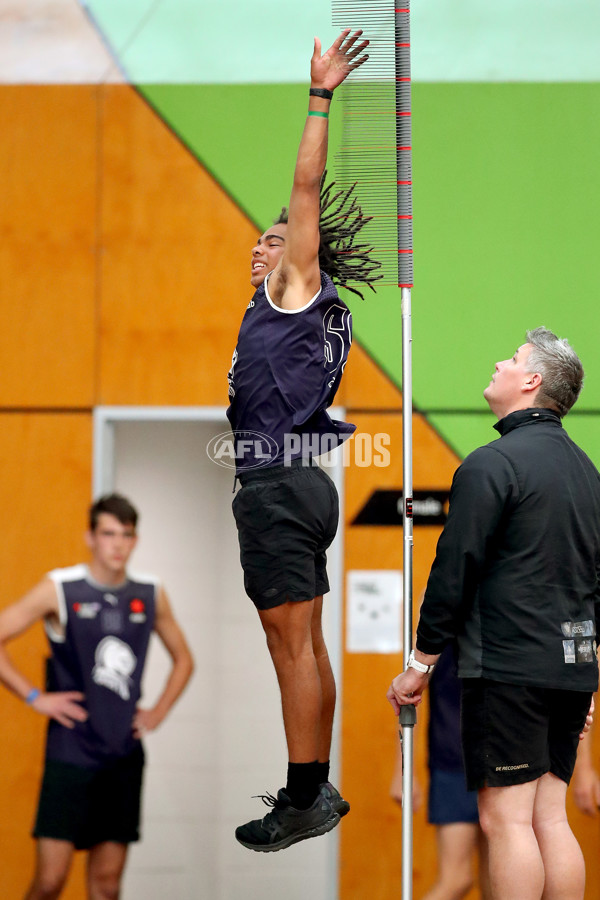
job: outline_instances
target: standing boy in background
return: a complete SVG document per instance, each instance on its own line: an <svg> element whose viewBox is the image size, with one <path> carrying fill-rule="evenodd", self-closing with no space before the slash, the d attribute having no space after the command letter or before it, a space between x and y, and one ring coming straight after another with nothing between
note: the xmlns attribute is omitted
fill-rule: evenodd
<svg viewBox="0 0 600 900"><path fill-rule="evenodd" d="M127 499L115 493L101 498L90 507L86 541L91 554L90 563L52 571L26 595L0 613L0 681L37 712L48 717L45 766L34 833L37 840L36 874L24 900L56 900L66 884L75 849L88 851L87 882L89 900L113 900L118 896L129 844L139 839L140 801L144 760L141 736L159 726L184 689L193 671L193 662L187 643L174 617L165 591L156 578L129 576L126 565L137 543L137 512ZM30 682L11 662L4 645L39 621L43 621L52 652L48 667L48 685L44 692ZM161 696L151 709L138 708L142 677L150 635L155 631L172 659L172 668Z"/></svg>

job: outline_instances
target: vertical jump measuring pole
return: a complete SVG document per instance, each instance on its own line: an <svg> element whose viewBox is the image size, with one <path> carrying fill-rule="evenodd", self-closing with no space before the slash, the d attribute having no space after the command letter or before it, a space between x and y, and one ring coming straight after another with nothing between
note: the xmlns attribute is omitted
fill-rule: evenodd
<svg viewBox="0 0 600 900"><path fill-rule="evenodd" d="M412 434L412 331L411 290L413 285L412 170L410 19L410 0L402 0L402 7L395 6L396 143L397 165L398 263L398 284L401 291L402 335L402 434L403 462L403 654L405 667L412 645L413 580L413 509ZM412 800L414 757L413 729L416 722L416 707L402 706L400 714L401 736L403 755L402 797L402 900L412 900L413 866L413 804Z"/></svg>
<svg viewBox="0 0 600 900"><path fill-rule="evenodd" d="M332 0L333 24L339 27L364 28L369 39L369 63L343 84L336 94L343 102L342 141L336 156L336 181L339 187L356 187L361 206L369 220L364 231L364 243L372 242L373 257L382 263L380 284L400 287L402 333L403 576L403 653L405 665L412 646L413 577L412 376L411 290L413 285L411 84L410 0ZM401 707L400 720L403 754L402 857L402 900L412 900L413 860L413 729L416 722L415 706Z"/></svg>

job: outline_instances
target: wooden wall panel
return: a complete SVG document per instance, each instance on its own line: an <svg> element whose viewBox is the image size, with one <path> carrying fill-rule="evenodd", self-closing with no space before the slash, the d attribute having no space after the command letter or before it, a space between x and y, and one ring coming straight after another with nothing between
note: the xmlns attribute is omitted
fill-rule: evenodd
<svg viewBox="0 0 600 900"><path fill-rule="evenodd" d="M205 171L132 89L119 86L106 89L103 176L103 268L102 272L100 402L114 404L227 404L226 375L244 311L253 291L249 283L251 250L259 233Z"/></svg>
<svg viewBox="0 0 600 900"><path fill-rule="evenodd" d="M362 347L355 341L352 346L347 364L344 373L344 377L335 401L339 405L359 410L377 409L382 410L402 410L402 393L388 378Z"/></svg>
<svg viewBox="0 0 600 900"><path fill-rule="evenodd" d="M0 87L0 119L4 124L0 152L2 183L0 207L0 311L3 319L0 331L0 406L91 406L94 374L94 330L96 170L97 126L94 88L87 86L4 86Z"/></svg>
<svg viewBox="0 0 600 900"><path fill-rule="evenodd" d="M86 512L90 498L92 444L92 423L90 414L2 413L0 417L0 472L0 507L3 512L3 531L0 543L0 568L3 584L1 604L5 606L17 599L50 569L79 561L84 554L83 536L86 526ZM42 763L45 721L6 690L0 690L0 721L2 725L2 765L0 769L0 795L3 799L0 820L0 843L4 862L0 869L0 896L4 898L22 897L32 872L34 843L29 838L36 802ZM22 669L36 684L43 685L46 640L41 624L10 644L9 651ZM83 896L81 877L76 871L66 898L74 900Z"/></svg>

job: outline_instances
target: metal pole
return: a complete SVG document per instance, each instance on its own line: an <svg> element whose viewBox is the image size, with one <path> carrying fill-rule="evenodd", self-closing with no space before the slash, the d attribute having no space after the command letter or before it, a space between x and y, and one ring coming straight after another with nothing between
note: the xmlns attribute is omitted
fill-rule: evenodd
<svg viewBox="0 0 600 900"><path fill-rule="evenodd" d="M403 494L404 506L403 529L403 652L405 662L412 647L412 563L413 550L412 481L412 345L411 322L411 288L403 288L401 292L402 300L402 385L403 408L402 412L403 430ZM413 866L413 807L412 796L414 757L413 730L416 720L416 710L414 706L406 706L401 708L400 719L403 762L402 787L402 900L412 900Z"/></svg>
<svg viewBox="0 0 600 900"><path fill-rule="evenodd" d="M412 646L413 571L412 464L412 366L411 291L413 284L411 78L410 0L387 0L381 3L363 0L333 0L334 24L344 27L349 23L348 15L353 12L363 28L369 23L377 35L369 47L369 71L374 77L373 82L361 83L359 92L345 93L348 103L348 115L343 127L353 135L353 141L347 141L338 155L338 179L346 188L362 181L369 193L365 207L374 218L372 226L380 235L373 243L381 251L388 266L384 271L387 282L397 284L401 291L402 331L403 511L403 650L405 663ZM402 878L402 899L412 900L413 856L412 788L413 780L413 728L416 721L415 706L404 706L400 715L403 745ZM392 192L394 177L397 188L395 200ZM390 154L395 144L396 159ZM391 114L395 119L395 129L390 119ZM397 273L394 259L397 253Z"/></svg>
<svg viewBox="0 0 600 900"><path fill-rule="evenodd" d="M412 187L411 73L410 58L410 0L404 0L395 6L396 151L397 159L398 271L398 283L401 289L402 331L402 424L403 482L403 651L405 663L412 648L413 574L413 518L412 507L413 489L412 466L412 329L411 290L413 282ZM402 857L402 900L413 900L413 811L412 794L414 757L413 730L416 720L416 710L413 705L401 709L400 721L403 758Z"/></svg>

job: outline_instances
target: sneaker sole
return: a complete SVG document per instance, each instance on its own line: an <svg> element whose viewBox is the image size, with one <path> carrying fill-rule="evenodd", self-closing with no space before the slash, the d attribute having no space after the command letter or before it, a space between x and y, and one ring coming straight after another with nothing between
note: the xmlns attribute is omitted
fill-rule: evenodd
<svg viewBox="0 0 600 900"><path fill-rule="evenodd" d="M347 801L342 799L342 800L337 802L329 800L334 810L339 816L341 818L349 813L350 809L350 805Z"/></svg>
<svg viewBox="0 0 600 900"><path fill-rule="evenodd" d="M340 815L335 811L332 816L325 822L302 831L297 832L279 841L270 844L260 845L248 843L242 840L236 835L238 842L247 848L259 852L275 852L288 847L297 842L322 835L332 830L340 823Z"/></svg>

